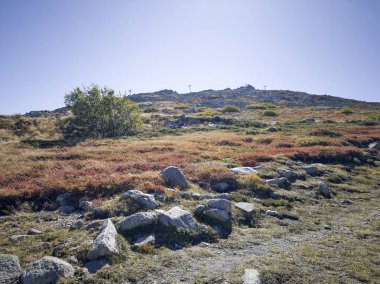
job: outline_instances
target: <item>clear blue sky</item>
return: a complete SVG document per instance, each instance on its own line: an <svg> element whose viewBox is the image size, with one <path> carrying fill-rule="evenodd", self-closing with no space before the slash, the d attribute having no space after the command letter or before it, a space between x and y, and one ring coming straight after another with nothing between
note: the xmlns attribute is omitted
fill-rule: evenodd
<svg viewBox="0 0 380 284"><path fill-rule="evenodd" d="M380 101L380 0L374 0L201 0L6 0L0 0L0 114L24 113L31 110L54 109L64 105L64 95L76 87L95 83L123 91L132 89L133 93L170 89L187 92L187 84L193 84L193 90L234 88L249 83L261 90L265 84L270 89L284 89L304 91L317 94L325 94L370 101Z"/></svg>

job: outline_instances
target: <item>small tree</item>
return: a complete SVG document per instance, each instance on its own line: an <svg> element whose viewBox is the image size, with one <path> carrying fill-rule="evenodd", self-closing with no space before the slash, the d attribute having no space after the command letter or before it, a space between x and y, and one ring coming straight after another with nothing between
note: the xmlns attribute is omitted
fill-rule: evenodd
<svg viewBox="0 0 380 284"><path fill-rule="evenodd" d="M141 112L138 105L130 100L124 95L121 97L116 96L114 90L106 87L100 88L94 85L83 89L77 88L65 96L65 103L73 113L74 117L70 124L72 126L67 129L75 129L79 136L84 137L118 137L133 134L137 132L142 124L142 120L140 114Z"/></svg>

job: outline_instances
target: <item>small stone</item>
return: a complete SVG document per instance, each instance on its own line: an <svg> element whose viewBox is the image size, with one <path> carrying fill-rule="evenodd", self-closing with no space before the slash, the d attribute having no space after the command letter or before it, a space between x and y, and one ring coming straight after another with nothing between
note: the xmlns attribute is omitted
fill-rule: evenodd
<svg viewBox="0 0 380 284"><path fill-rule="evenodd" d="M10 235L10 240L14 242L16 242L23 239L30 237L33 237L30 235L12 235L11 237Z"/></svg>
<svg viewBox="0 0 380 284"><path fill-rule="evenodd" d="M236 168L232 168L229 170L237 174L253 174L251 173L255 174L258 173L257 169L261 168L259 167L254 167L256 168L250 167L234 167Z"/></svg>
<svg viewBox="0 0 380 284"><path fill-rule="evenodd" d="M157 213L155 212L140 212L133 214L125 218L118 223L119 225L120 231L125 232L125 231L135 229L135 228L154 224L157 220Z"/></svg>
<svg viewBox="0 0 380 284"><path fill-rule="evenodd" d="M206 206L201 204L199 205L197 205L195 209L196 214L197 213L200 213L204 211L206 208Z"/></svg>
<svg viewBox="0 0 380 284"><path fill-rule="evenodd" d="M170 166L161 171L161 177L165 179L171 185L180 187L181 189L185 189L189 187L189 184L181 170L179 168L172 166Z"/></svg>
<svg viewBox="0 0 380 284"><path fill-rule="evenodd" d="M159 220L163 225L170 226L177 228L188 229L197 231L198 227L196 221L190 212L184 210L177 206L174 207L167 211L160 211Z"/></svg>
<svg viewBox="0 0 380 284"><path fill-rule="evenodd" d="M333 229L331 227L331 226L328 225L324 225L324 229L329 230Z"/></svg>
<svg viewBox="0 0 380 284"><path fill-rule="evenodd" d="M239 202L235 203L235 206L239 209L243 211L244 213L251 214L255 209L253 204L245 202Z"/></svg>
<svg viewBox="0 0 380 284"><path fill-rule="evenodd" d="M228 193L223 193L218 196L220 199L224 199L229 200L230 198L230 194Z"/></svg>
<svg viewBox="0 0 380 284"><path fill-rule="evenodd" d="M375 141L377 142L374 142L370 144L369 144L368 148L372 149L376 149L376 150L380 151L380 143L379 141Z"/></svg>
<svg viewBox="0 0 380 284"><path fill-rule="evenodd" d="M28 230L28 235L38 235L42 234L42 231L35 229L32 228Z"/></svg>
<svg viewBox="0 0 380 284"><path fill-rule="evenodd" d="M290 179L292 179L296 177L296 173L294 171L287 169L279 169L277 170L280 175L280 176Z"/></svg>
<svg viewBox="0 0 380 284"><path fill-rule="evenodd" d="M257 203L262 203L262 200L258 198L253 198L253 201Z"/></svg>
<svg viewBox="0 0 380 284"><path fill-rule="evenodd" d="M267 210L265 214L265 215L275 217L279 217L280 215L277 211L269 210Z"/></svg>
<svg viewBox="0 0 380 284"><path fill-rule="evenodd" d="M207 199L207 204L208 208L213 208L223 210L230 214L231 210L231 205L232 205L231 201L224 199L209 199L208 201Z"/></svg>
<svg viewBox="0 0 380 284"><path fill-rule="evenodd" d="M194 199L199 200L201 196L201 194L197 193L192 193L192 195L191 195Z"/></svg>
<svg viewBox="0 0 380 284"><path fill-rule="evenodd" d="M266 183L270 185L280 186L284 186L288 184L288 179L284 177L280 177L282 178L278 178L270 179L266 180Z"/></svg>
<svg viewBox="0 0 380 284"><path fill-rule="evenodd" d="M259 276L259 272L255 269L245 269L244 274L242 278L242 280L243 284L261 284L261 281Z"/></svg>
<svg viewBox="0 0 380 284"><path fill-rule="evenodd" d="M18 257L14 255L8 254L0 254L0 283L17 283L19 282L19 278L21 274L21 268Z"/></svg>
<svg viewBox="0 0 380 284"><path fill-rule="evenodd" d="M78 229L82 228L84 224L83 220L80 219L76 221L70 226L70 229Z"/></svg>
<svg viewBox="0 0 380 284"><path fill-rule="evenodd" d="M306 172L308 174L312 176L315 176L319 174L319 171L317 167L315 166L307 166L303 168Z"/></svg>
<svg viewBox="0 0 380 284"><path fill-rule="evenodd" d="M328 186L325 182L321 182L319 185L319 189L322 195L326 197L331 197L330 191Z"/></svg>
<svg viewBox="0 0 380 284"><path fill-rule="evenodd" d="M135 201L141 205L142 206L148 209L153 209L157 207L158 205L153 195L144 193L138 190L130 190L124 193L123 193L120 199L131 199Z"/></svg>
<svg viewBox="0 0 380 284"><path fill-rule="evenodd" d="M229 186L228 183L224 182L220 182L216 183L212 185L212 189L217 192L223 192L228 191Z"/></svg>

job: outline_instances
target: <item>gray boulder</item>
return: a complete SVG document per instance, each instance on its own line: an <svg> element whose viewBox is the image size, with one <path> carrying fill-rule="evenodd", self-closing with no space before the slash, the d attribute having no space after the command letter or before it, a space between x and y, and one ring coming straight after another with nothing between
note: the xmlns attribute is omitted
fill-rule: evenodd
<svg viewBox="0 0 380 284"><path fill-rule="evenodd" d="M278 169L277 171L280 175L281 176L289 179L293 179L296 178L296 174L293 170L285 169Z"/></svg>
<svg viewBox="0 0 380 284"><path fill-rule="evenodd" d="M214 219L221 222L228 222L230 219L230 215L227 211L220 209L215 208L211 209L208 209L205 213L206 216L212 219Z"/></svg>
<svg viewBox="0 0 380 284"><path fill-rule="evenodd" d="M119 224L120 231L124 232L128 230L131 230L138 227L145 226L153 224L157 221L157 213L155 212L138 212L127 217L120 221Z"/></svg>
<svg viewBox="0 0 380 284"><path fill-rule="evenodd" d="M198 228L197 224L195 219L189 211L184 210L177 206L175 206L169 210L165 212L166 211L161 211L159 216L159 220L163 225L170 226L177 228L187 229L196 231Z"/></svg>
<svg viewBox="0 0 380 284"><path fill-rule="evenodd" d="M245 284L261 284L261 281L259 276L259 272L255 269L245 269L244 274L242 278L242 283Z"/></svg>
<svg viewBox="0 0 380 284"><path fill-rule="evenodd" d="M303 168L306 172L308 174L312 176L318 175L319 173L319 171L317 167L315 166L307 166Z"/></svg>
<svg viewBox="0 0 380 284"><path fill-rule="evenodd" d="M282 178L278 178L270 179L266 180L266 183L270 185L279 186L284 186L288 184L288 179L285 177L280 177Z"/></svg>
<svg viewBox="0 0 380 284"><path fill-rule="evenodd" d="M212 189L217 192L224 192L228 191L229 187L228 183L224 182L218 182L212 185Z"/></svg>
<svg viewBox="0 0 380 284"><path fill-rule="evenodd" d="M251 214L255 209L253 204L245 202L236 202L235 204L235 208L236 207L242 211L247 214Z"/></svg>
<svg viewBox="0 0 380 284"><path fill-rule="evenodd" d="M14 255L8 254L0 254L0 283L2 284L19 283L19 281L21 274L21 268L18 257Z"/></svg>
<svg viewBox="0 0 380 284"><path fill-rule="evenodd" d="M326 197L331 197L331 195L328 185L324 182L320 182L319 187L319 189L322 195Z"/></svg>
<svg viewBox="0 0 380 284"><path fill-rule="evenodd" d="M119 253L117 246L116 235L117 237L117 232L115 227L110 219L106 219L103 223L102 228L100 232L94 241L92 245L87 254L87 259L91 260L108 257L112 256Z"/></svg>
<svg viewBox="0 0 380 284"><path fill-rule="evenodd" d="M185 189L189 187L188 181L186 179L184 175L180 169L176 167L172 166L170 166L161 171L161 177L165 179L168 183L172 184L172 185L180 187L181 189Z"/></svg>
<svg viewBox="0 0 380 284"><path fill-rule="evenodd" d="M257 169L261 168L259 167L254 167L256 168L250 167L234 167L236 168L232 168L229 170L237 174L249 174L254 173L254 174L258 173L257 170Z"/></svg>
<svg viewBox="0 0 380 284"><path fill-rule="evenodd" d="M224 199L209 199L208 201L207 199L207 204L208 208L213 209L218 209L226 211L228 213L232 212L231 211L231 201Z"/></svg>
<svg viewBox="0 0 380 284"><path fill-rule="evenodd" d="M41 259L34 262L26 269L22 276L22 282L25 284L45 284L56 283L59 277L68 278L74 276L75 270L72 265L65 261L58 258L49 256L46 256Z"/></svg>
<svg viewBox="0 0 380 284"><path fill-rule="evenodd" d="M372 149L376 149L376 150L380 151L380 143L379 141L375 141L377 142L374 142L370 144L369 144L368 148Z"/></svg>
<svg viewBox="0 0 380 284"><path fill-rule="evenodd" d="M145 208L149 209L153 209L157 207L159 205L158 204L153 195L144 193L138 190L130 190L122 194L121 199L129 199L133 200Z"/></svg>

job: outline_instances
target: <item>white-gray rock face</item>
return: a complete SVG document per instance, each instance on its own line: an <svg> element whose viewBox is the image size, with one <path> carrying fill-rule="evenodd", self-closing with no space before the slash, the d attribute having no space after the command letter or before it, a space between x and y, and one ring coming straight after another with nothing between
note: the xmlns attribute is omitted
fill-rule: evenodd
<svg viewBox="0 0 380 284"><path fill-rule="evenodd" d="M129 199L133 200L138 203L142 206L148 209L152 209L156 208L158 204L155 199L153 195L144 193L138 190L130 190L122 194L121 199Z"/></svg>
<svg viewBox="0 0 380 284"><path fill-rule="evenodd" d="M150 244L154 244L155 242L155 237L154 235L151 235L147 236L143 236L137 239L135 243L134 242L134 246L139 246L137 247L144 245Z"/></svg>
<svg viewBox="0 0 380 284"><path fill-rule="evenodd" d="M230 215L227 211L220 209L215 208L211 209L208 209L205 213L206 216L213 219L217 220L221 222L228 222L230 219Z"/></svg>
<svg viewBox="0 0 380 284"><path fill-rule="evenodd" d="M41 259L34 262L26 269L22 276L22 282L25 284L51 284L56 283L59 277L69 278L74 276L75 271L72 265L65 261L58 258L49 256L46 256Z"/></svg>
<svg viewBox="0 0 380 284"><path fill-rule="evenodd" d="M374 142L370 144L369 144L368 148L372 149L376 149L376 150L380 151L380 143L379 141L375 141L377 142Z"/></svg>
<svg viewBox="0 0 380 284"><path fill-rule="evenodd" d="M319 185L319 189L322 195L326 197L330 197L331 195L328 185L324 182L321 182Z"/></svg>
<svg viewBox="0 0 380 284"><path fill-rule="evenodd" d="M236 168L232 168L229 170L237 174L249 174L254 173L254 174L258 173L257 170L257 169L261 168L259 167L254 167L256 168L250 167L234 167Z"/></svg>
<svg viewBox="0 0 380 284"><path fill-rule="evenodd" d="M303 168L306 172L308 174L314 176L319 174L319 171L317 167L315 166L307 166Z"/></svg>
<svg viewBox="0 0 380 284"><path fill-rule="evenodd" d="M184 210L177 206L175 206L169 210L160 212L159 219L159 220L163 225L170 226L177 228L188 229L193 230L197 230L198 228L197 224L195 219L189 211Z"/></svg>
<svg viewBox="0 0 380 284"><path fill-rule="evenodd" d="M187 180L182 172L179 168L172 166L170 166L162 170L160 175L169 183L175 186L177 186L181 188L181 189L185 189L189 187L188 181Z"/></svg>
<svg viewBox="0 0 380 284"><path fill-rule="evenodd" d="M235 205L236 207L245 213L250 214L255 210L254 206L255 205L250 203L244 202L236 202Z"/></svg>
<svg viewBox="0 0 380 284"><path fill-rule="evenodd" d="M287 184L288 183L288 179L285 177L280 177L282 178L278 178L270 179L266 180L266 183L270 185L281 186L283 186Z"/></svg>
<svg viewBox="0 0 380 284"><path fill-rule="evenodd" d="M156 222L158 217L156 212L138 212L127 217L120 221L119 224L120 231L124 232L128 230L131 230L138 227L150 225L155 223Z"/></svg>
<svg viewBox="0 0 380 284"><path fill-rule="evenodd" d="M280 176L290 179L296 178L296 174L293 170L285 169L278 169L277 171L280 175Z"/></svg>
<svg viewBox="0 0 380 284"><path fill-rule="evenodd" d="M218 209L226 211L228 213L232 212L231 211L231 201L224 199L209 199L208 201L207 199L207 204L208 208L213 209Z"/></svg>
<svg viewBox="0 0 380 284"><path fill-rule="evenodd" d="M117 233L116 229L110 219L106 219L103 223L102 228L100 232L94 241L92 245L87 254L87 258L90 260L109 257L118 253L117 243L116 239Z"/></svg>
<svg viewBox="0 0 380 284"><path fill-rule="evenodd" d="M261 284L261 281L259 276L259 272L255 269L245 269L244 274L242 278L242 283L245 284Z"/></svg>
<svg viewBox="0 0 380 284"><path fill-rule="evenodd" d="M21 275L21 268L18 257L14 255L8 254L0 254L0 283L2 284L19 283L19 279Z"/></svg>

